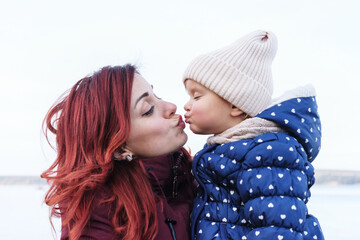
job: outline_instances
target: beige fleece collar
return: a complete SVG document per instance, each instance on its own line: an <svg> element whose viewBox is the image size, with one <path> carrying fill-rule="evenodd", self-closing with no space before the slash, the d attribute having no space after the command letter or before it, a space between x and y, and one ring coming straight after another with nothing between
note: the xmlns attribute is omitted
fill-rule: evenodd
<svg viewBox="0 0 360 240"><path fill-rule="evenodd" d="M230 128L219 134L212 136L207 139L207 143L208 145L228 143L233 142L244 139L254 138L262 134L272 132L285 132L273 122L260 118L254 117L245 120L231 128Z"/></svg>

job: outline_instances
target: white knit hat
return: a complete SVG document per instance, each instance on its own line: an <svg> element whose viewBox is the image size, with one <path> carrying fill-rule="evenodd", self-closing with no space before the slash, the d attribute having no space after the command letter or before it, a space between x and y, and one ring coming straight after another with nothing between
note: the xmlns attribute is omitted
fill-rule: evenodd
<svg viewBox="0 0 360 240"><path fill-rule="evenodd" d="M277 38L272 32L259 30L246 35L230 45L209 53L198 56L191 62L184 73L183 80L191 79L203 85L251 116L254 116L265 109L270 106L273 89L271 65L277 50Z"/></svg>

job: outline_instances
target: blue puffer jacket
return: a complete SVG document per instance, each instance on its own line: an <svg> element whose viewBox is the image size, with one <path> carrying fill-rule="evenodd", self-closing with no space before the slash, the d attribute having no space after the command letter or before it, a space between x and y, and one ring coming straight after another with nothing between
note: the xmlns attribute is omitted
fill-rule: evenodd
<svg viewBox="0 0 360 240"><path fill-rule="evenodd" d="M195 155L193 165L193 173L199 184L197 196L195 200L192 216L192 239L202 240L206 239L265 240L324 239L318 220L313 216L309 214L306 204L310 197L310 188L314 183L314 169L311 163L320 151L321 127L315 97L308 94L300 95L292 96L287 96L286 100L275 104L255 117L272 121L282 128L284 132L269 132L256 137L223 144L205 145L203 149Z"/></svg>

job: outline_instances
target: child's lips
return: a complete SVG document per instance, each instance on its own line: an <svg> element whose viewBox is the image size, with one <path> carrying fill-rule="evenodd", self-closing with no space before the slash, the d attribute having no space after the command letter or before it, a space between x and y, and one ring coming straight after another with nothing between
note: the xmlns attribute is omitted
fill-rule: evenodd
<svg viewBox="0 0 360 240"><path fill-rule="evenodd" d="M185 122L189 124L190 123L189 120L191 118L185 115L184 118L185 118Z"/></svg>

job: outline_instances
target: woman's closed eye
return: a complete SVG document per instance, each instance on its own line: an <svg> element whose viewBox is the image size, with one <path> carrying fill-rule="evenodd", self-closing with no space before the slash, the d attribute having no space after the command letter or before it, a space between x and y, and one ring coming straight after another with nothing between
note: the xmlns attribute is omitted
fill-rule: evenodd
<svg viewBox="0 0 360 240"><path fill-rule="evenodd" d="M149 110L142 114L142 116L148 116L152 114L154 110L154 106L151 106Z"/></svg>

